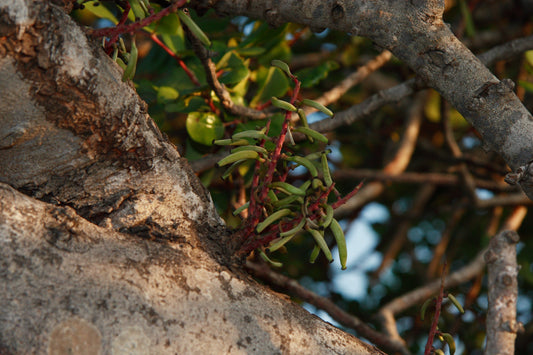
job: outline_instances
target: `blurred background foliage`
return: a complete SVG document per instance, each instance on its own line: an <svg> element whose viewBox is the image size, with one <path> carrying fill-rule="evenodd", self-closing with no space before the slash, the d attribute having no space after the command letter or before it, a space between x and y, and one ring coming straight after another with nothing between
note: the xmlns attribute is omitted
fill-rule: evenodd
<svg viewBox="0 0 533 355"><path fill-rule="evenodd" d="M508 168L499 156L484 150L476 131L434 91L427 90L423 97L420 130L405 172L419 179L390 179L383 181L383 191L356 208L343 212L342 225L346 232L349 254L348 270L341 271L338 263L329 264L322 256L314 265L307 262L313 241L303 236L295 239L272 257L283 262L283 267L277 271L297 280L309 289L332 300L343 309L378 327L374 314L386 303L440 276L442 261L446 258L450 273L472 261L517 207L505 198L518 192L502 183ZM246 201L247 186L254 172L249 165L224 182L220 177L224 170L214 166L226 148L211 145L212 140L231 136L234 131L264 126L265 121L235 116L226 111L207 83L204 68L191 46L175 13L135 34L139 58L133 82L139 94L149 105L149 114L192 165L211 194L219 213L231 227L238 228L241 220L231 212ZM267 111L270 96L288 97L292 89L286 75L269 64L274 58L285 61L302 82L301 98L317 99L383 51L367 39L326 29L317 33L304 26L289 23L275 29L260 21L243 17L223 18L210 11L199 16L192 10L189 14L212 42L209 52L216 68L219 81L224 84L236 104ZM395 154L405 132L408 118L416 99L411 95L396 103L386 105L353 123L327 132L336 186L344 196L366 176L366 184L382 180L379 174ZM445 20L472 51L479 53L532 32L531 11L527 1L460 1L447 1ZM486 280L481 275L451 290L467 309L462 316L452 307L445 307L438 327L455 335L459 353L480 354L484 340L484 319L487 307ZM533 353L533 326L532 311L533 289L533 222L528 213L519 229L518 257L520 266L518 320L524 323L525 332L518 336L516 354ZM393 57L329 105L334 112L340 112L365 101L372 95L414 77L413 71ZM516 92L529 109L533 109L533 50L511 60L496 62L491 68L499 78L510 78L517 83ZM397 323L400 334L414 353L420 353L426 341L430 320L420 321L419 303L398 315ZM113 2L86 2L85 9L74 11L73 16L84 25L100 28L116 24L121 12ZM487 182L469 192L461 172L462 163L476 181ZM461 155L453 155L447 141L445 123L449 127ZM429 180L429 173L458 177L451 182ZM279 134L282 116L272 117L272 135ZM150 37L155 34L177 57L172 57ZM302 181L310 177L298 169L289 178ZM304 303L307 309L336 324L328 315ZM177 58L195 75L196 84L179 64ZM312 146L301 144L296 148L305 153L312 153ZM313 113L309 122L330 119ZM156 11L164 1L152 2ZM130 35L124 35L124 42L129 46ZM398 247L391 255L390 246L396 243Z"/></svg>

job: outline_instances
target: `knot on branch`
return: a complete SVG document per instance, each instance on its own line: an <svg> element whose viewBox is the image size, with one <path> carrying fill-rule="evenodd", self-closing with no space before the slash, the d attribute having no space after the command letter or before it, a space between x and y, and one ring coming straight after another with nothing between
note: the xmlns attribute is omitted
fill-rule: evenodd
<svg viewBox="0 0 533 355"><path fill-rule="evenodd" d="M533 159L526 164L516 169L515 172L509 173L505 176L505 182L506 182L511 185L515 185L522 182L527 182L525 181L530 180L533 175Z"/></svg>

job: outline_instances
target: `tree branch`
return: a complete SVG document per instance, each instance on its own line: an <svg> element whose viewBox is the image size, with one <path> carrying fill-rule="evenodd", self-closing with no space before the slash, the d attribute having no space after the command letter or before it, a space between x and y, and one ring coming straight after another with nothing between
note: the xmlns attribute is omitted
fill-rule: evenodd
<svg viewBox="0 0 533 355"><path fill-rule="evenodd" d="M513 92L512 86L508 81L500 82L454 35L442 19L444 1L403 2L379 1L337 1L326 4L320 0L289 0L281 2L258 0L251 2L243 0L219 0L213 5L210 1L205 0L194 3L195 8L205 8L214 7L217 12L226 15L242 15L263 19L273 25L289 22L294 22L309 25L312 29L331 28L355 35L368 37L382 47L391 51L394 55L408 64L424 82L435 89L455 107L479 132L488 148L499 153L513 170L523 166L533 158L533 118ZM521 182L521 186L529 197L533 199L533 175Z"/></svg>
<svg viewBox="0 0 533 355"><path fill-rule="evenodd" d="M518 285L517 278L519 270L516 259L516 245L520 239L516 231L506 230L499 233L491 239L488 250L485 255L485 260L487 264L488 274L488 309L486 329L486 338L485 355L513 355L516 335L520 328L516 320L516 306L518 294Z"/></svg>

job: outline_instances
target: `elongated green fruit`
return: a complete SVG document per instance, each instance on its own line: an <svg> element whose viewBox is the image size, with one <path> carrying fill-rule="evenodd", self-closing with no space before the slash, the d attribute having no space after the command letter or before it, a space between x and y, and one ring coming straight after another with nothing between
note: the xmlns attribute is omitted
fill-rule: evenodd
<svg viewBox="0 0 533 355"><path fill-rule="evenodd" d="M291 229L280 233L280 237L294 236L297 233L301 231L304 227L306 223L306 222L305 218L302 218L300 222L293 228Z"/></svg>
<svg viewBox="0 0 533 355"><path fill-rule="evenodd" d="M306 192L309 187L311 186L311 182L312 182L311 180L307 180L299 187L302 191Z"/></svg>
<svg viewBox="0 0 533 355"><path fill-rule="evenodd" d="M220 160L217 164L218 167L224 166L228 164L233 163L239 160L252 159L256 159L259 157L259 153L258 153L254 151L242 151L234 153L233 153L227 156Z"/></svg>
<svg viewBox="0 0 533 355"><path fill-rule="evenodd" d="M267 218L256 226L256 230L259 234L260 233L266 228L273 223L282 218L288 215L293 212L289 209L287 208L276 211L267 217Z"/></svg>
<svg viewBox="0 0 533 355"><path fill-rule="evenodd" d="M318 178L314 178L312 181L312 186L314 190L320 189L324 189L324 186L322 182L323 181Z"/></svg>
<svg viewBox="0 0 533 355"><path fill-rule="evenodd" d="M178 10L178 15L180 19L188 28L205 46L210 47L211 43L208 37L193 20L186 14L181 10Z"/></svg>
<svg viewBox="0 0 533 355"><path fill-rule="evenodd" d="M321 249L315 244L313 249L311 253L309 262L312 264L314 264L316 260L320 253L320 251Z"/></svg>
<svg viewBox="0 0 533 355"><path fill-rule="evenodd" d="M305 113L303 109L299 108L297 112L299 117L302 122L303 126L309 128L308 121Z"/></svg>
<svg viewBox="0 0 533 355"><path fill-rule="evenodd" d="M275 267L281 267L284 265L280 262L274 261L269 258L263 251L259 251L259 253L262 259L270 264Z"/></svg>
<svg viewBox="0 0 533 355"><path fill-rule="evenodd" d="M124 52L123 53L127 51L126 48L124 41L121 36L119 39L119 43L120 51ZM105 41L105 37L103 37L104 39ZM105 42L104 43L105 45Z"/></svg>
<svg viewBox="0 0 533 355"><path fill-rule="evenodd" d="M327 156L324 154L322 154L321 158L321 162L322 166L324 181L327 187L330 187L332 184L333 183L327 159Z"/></svg>
<svg viewBox="0 0 533 355"><path fill-rule="evenodd" d="M421 308L421 314L420 314L422 322L425 318L425 314L427 309L432 302L433 302L434 298L428 298L423 304Z"/></svg>
<svg viewBox="0 0 533 355"><path fill-rule="evenodd" d="M319 151L308 154L308 155L304 157L309 160L316 160L321 158L322 154L331 154L332 152L332 150L328 148L323 151Z"/></svg>
<svg viewBox="0 0 533 355"><path fill-rule="evenodd" d="M323 207L325 211L326 214L322 220L320 225L324 228L325 228L329 227L333 219L334 213L334 211L331 205L325 204Z"/></svg>
<svg viewBox="0 0 533 355"><path fill-rule="evenodd" d="M123 81L125 81L129 79L132 79L135 73L136 69L138 54L138 52L135 41L135 37L133 37L131 43L131 48L129 60L123 75Z"/></svg>
<svg viewBox="0 0 533 355"><path fill-rule="evenodd" d="M314 108L322 112L331 117L333 116L333 112L323 105L315 101L307 99L303 99L305 100L302 100L302 104L313 107Z"/></svg>
<svg viewBox="0 0 533 355"><path fill-rule="evenodd" d="M438 355L445 355L445 353L440 349L436 349L432 351L435 353L433 354Z"/></svg>
<svg viewBox="0 0 533 355"><path fill-rule="evenodd" d="M268 191L267 195L271 202L274 202L278 201L278 197L277 196L273 190L268 190Z"/></svg>
<svg viewBox="0 0 533 355"><path fill-rule="evenodd" d="M283 100L281 100L275 97L271 97L271 101L273 105L274 106L282 109L285 110L293 112L297 112L297 108L295 106L288 102Z"/></svg>
<svg viewBox="0 0 533 355"><path fill-rule="evenodd" d="M281 248L282 247L293 238L296 234L294 234L280 238L277 239L272 242L267 249L270 252L274 252Z"/></svg>
<svg viewBox="0 0 533 355"><path fill-rule="evenodd" d="M454 339L452 335L448 333L441 333L441 334L444 339L444 340L448 345L450 351L450 355L454 355L454 354L456 350L456 345Z"/></svg>
<svg viewBox="0 0 533 355"><path fill-rule="evenodd" d="M274 182L270 184L270 188L278 189L279 190L289 195L292 195L305 196L305 191L288 183L284 182Z"/></svg>
<svg viewBox="0 0 533 355"><path fill-rule="evenodd" d="M464 310L462 306L459 301L455 298L453 294L449 293L448 294L447 298L451 301L460 312L460 313L464 314Z"/></svg>
<svg viewBox="0 0 533 355"><path fill-rule="evenodd" d="M314 164L309 160L303 157L299 156L290 156L285 158L287 160L293 162L297 164L305 167L313 177L317 177L318 173L318 171Z"/></svg>
<svg viewBox="0 0 533 355"><path fill-rule="evenodd" d="M248 138L261 140L263 139L268 140L270 139L264 132L255 130L245 130L247 131L243 131L233 134L232 138L234 141L245 138Z"/></svg>
<svg viewBox="0 0 533 355"><path fill-rule="evenodd" d="M213 140L213 142L212 143L217 145L224 146L238 146L249 145L250 142L248 140L244 139L235 140L231 139L220 139L218 140Z"/></svg>
<svg viewBox="0 0 533 355"><path fill-rule="evenodd" d="M268 151L264 148L259 146L253 145L245 145L247 146L242 146L232 149L231 152L234 153L241 151L254 151L264 155L264 156L268 156Z"/></svg>
<svg viewBox="0 0 533 355"><path fill-rule="evenodd" d="M239 160L235 162L229 167L228 167L221 177L224 180L226 180L238 166L239 166L246 160Z"/></svg>
<svg viewBox="0 0 533 355"><path fill-rule="evenodd" d="M128 0L128 1L130 4L131 9L136 19L141 19L145 18L146 14L139 0Z"/></svg>
<svg viewBox="0 0 533 355"><path fill-rule="evenodd" d="M307 228L314 229L318 229L321 227L316 223L310 218L306 216L306 220ZM306 212L307 214L307 211Z"/></svg>
<svg viewBox="0 0 533 355"><path fill-rule="evenodd" d="M272 60L271 63L271 65L277 67L283 71L287 76L291 77L292 75L290 71L289 66L284 62L280 60Z"/></svg>
<svg viewBox="0 0 533 355"><path fill-rule="evenodd" d="M347 256L347 247L344 232L339 224L336 219L332 219L329 225L329 227L336 241L337 246L338 250L339 258L342 270L346 270Z"/></svg>
<svg viewBox="0 0 533 355"><path fill-rule="evenodd" d="M313 237L316 243L321 250L324 254L330 264L333 260L333 258L331 252L328 247L326 242L325 241L324 236L317 230L308 228L306 229L310 232Z"/></svg>
<svg viewBox="0 0 533 355"><path fill-rule="evenodd" d="M299 195L290 194L289 196L277 201L272 202L272 205L276 208L287 207L293 203L298 201L298 204L303 204L303 198ZM287 194L289 193L287 192L283 192Z"/></svg>
<svg viewBox="0 0 533 355"><path fill-rule="evenodd" d="M324 143L328 143L328 138L320 133L310 128L306 127L297 127L293 129L293 131L298 132L305 134L309 138L315 139L319 141Z"/></svg>
<svg viewBox="0 0 533 355"><path fill-rule="evenodd" d="M250 203L249 201L247 202L238 208L233 212L233 215L236 216L249 207Z"/></svg>

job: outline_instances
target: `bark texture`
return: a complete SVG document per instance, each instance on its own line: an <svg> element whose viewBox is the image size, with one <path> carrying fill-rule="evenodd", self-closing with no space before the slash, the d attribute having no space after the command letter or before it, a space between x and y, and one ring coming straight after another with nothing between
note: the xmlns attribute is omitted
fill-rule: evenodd
<svg viewBox="0 0 533 355"><path fill-rule="evenodd" d="M0 4L0 183L0 353L106 354L319 353L379 354L379 350L335 328L244 276L231 258L233 247L230 236L217 214L210 197L185 161L147 115L146 108L130 84L121 80L122 72L83 32L61 8L47 1L33 0L9 0Z"/></svg>
<svg viewBox="0 0 533 355"><path fill-rule="evenodd" d="M513 355L515 347L516 334L519 329L516 319L516 308L518 293L518 287L517 278L519 269L517 264L516 255L516 245L519 240L518 234L514 231L505 230L499 233L491 239L488 250L485 256L488 272L488 303L487 326L485 355Z"/></svg>
<svg viewBox="0 0 533 355"><path fill-rule="evenodd" d="M370 38L379 46L389 50L397 57L407 63L420 78L446 98L479 132L487 149L492 150L501 155L513 170L528 166L533 157L533 118L513 92L514 84L508 80L501 81L492 74L473 53L456 38L442 18L445 1L433 0L394 1L388 0L369 1L353 0L306 0L304 5L301 0L274 1L270 0L200 0L190 4L201 11L213 6L219 14L226 16L242 15L265 20L275 26L288 22L304 24L318 31L326 28L330 28ZM522 168L527 171L519 182L529 198L533 200L533 170Z"/></svg>
<svg viewBox="0 0 533 355"><path fill-rule="evenodd" d="M300 307L249 280L243 279L218 263L206 253L184 241L162 243L142 239L97 226L78 216L72 208L53 206L22 194L4 184L0 184L0 282L7 287L0 288L0 353L5 354L28 354L32 353L71 354L268 354L285 353L308 354L344 353L357 354L377 354L381 352L311 315Z"/></svg>

